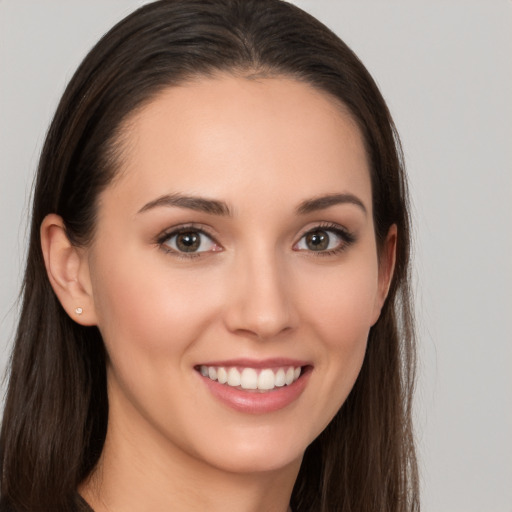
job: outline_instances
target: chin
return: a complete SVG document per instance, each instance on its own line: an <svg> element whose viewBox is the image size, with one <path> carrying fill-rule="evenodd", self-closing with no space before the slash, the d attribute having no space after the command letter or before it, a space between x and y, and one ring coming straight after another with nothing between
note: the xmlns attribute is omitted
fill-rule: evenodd
<svg viewBox="0 0 512 512"><path fill-rule="evenodd" d="M263 432L260 434L254 433L246 437L241 436L237 439L232 436L223 443L215 443L215 446L209 446L208 453L203 452L203 460L209 461L209 464L230 473L261 473L278 471L291 466L299 468L305 450L309 443L306 439L292 439L289 435L285 437L275 434L269 436L270 432Z"/></svg>
<svg viewBox="0 0 512 512"><path fill-rule="evenodd" d="M220 459L216 458L215 465L218 468L227 473L246 474L259 474L276 472L293 467L299 468L303 456L303 452L292 454L277 454L260 448L250 453L244 453L239 455L239 451L233 451L229 457Z"/></svg>

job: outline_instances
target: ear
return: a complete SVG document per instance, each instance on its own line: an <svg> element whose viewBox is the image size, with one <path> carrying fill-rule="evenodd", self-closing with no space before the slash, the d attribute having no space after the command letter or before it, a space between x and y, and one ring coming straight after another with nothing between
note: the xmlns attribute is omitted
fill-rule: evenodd
<svg viewBox="0 0 512 512"><path fill-rule="evenodd" d="M394 273L396 258L397 234L397 227L394 223L389 230L380 253L379 259L378 282L378 288L374 308L373 322L372 325L376 322L380 316L381 311L387 297Z"/></svg>
<svg viewBox="0 0 512 512"><path fill-rule="evenodd" d="M42 251L50 283L61 304L69 316L79 324L88 326L96 324L96 318L87 255L86 251L72 244L68 238L62 218L55 214L49 214L42 222L40 231Z"/></svg>

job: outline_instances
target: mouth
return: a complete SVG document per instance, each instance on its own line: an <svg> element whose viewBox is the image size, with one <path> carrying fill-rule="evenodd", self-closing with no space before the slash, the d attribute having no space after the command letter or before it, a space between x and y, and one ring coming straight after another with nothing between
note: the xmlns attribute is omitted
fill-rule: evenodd
<svg viewBox="0 0 512 512"><path fill-rule="evenodd" d="M202 376L219 383L234 388L247 391L260 392L268 392L280 388L291 385L298 380L306 367L298 366L286 366L263 368L244 367L234 366L213 366L201 365L195 368L200 372Z"/></svg>
<svg viewBox="0 0 512 512"><path fill-rule="evenodd" d="M241 360L217 363L207 363L198 365L194 367L199 377L213 396L225 405L236 411L253 414L261 414L273 412L287 407L297 401L306 387L313 368L310 364L290 360L278 359L259 362Z"/></svg>

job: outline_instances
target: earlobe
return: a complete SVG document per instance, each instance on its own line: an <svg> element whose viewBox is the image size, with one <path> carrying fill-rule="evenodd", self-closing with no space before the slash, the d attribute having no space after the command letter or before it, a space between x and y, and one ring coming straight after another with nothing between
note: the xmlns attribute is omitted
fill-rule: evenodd
<svg viewBox="0 0 512 512"><path fill-rule="evenodd" d="M396 260L397 232L397 227L394 223L389 230L382 248L379 260L378 283L378 289L376 298L373 323L377 322L384 304L389 292L394 273Z"/></svg>
<svg viewBox="0 0 512 512"><path fill-rule="evenodd" d="M91 284L89 274L89 267L85 252L71 243L66 233L64 223L61 217L55 214L49 214L42 222L40 231L42 251L49 280L52 287L65 311L73 320L82 325L96 325L96 318Z"/></svg>

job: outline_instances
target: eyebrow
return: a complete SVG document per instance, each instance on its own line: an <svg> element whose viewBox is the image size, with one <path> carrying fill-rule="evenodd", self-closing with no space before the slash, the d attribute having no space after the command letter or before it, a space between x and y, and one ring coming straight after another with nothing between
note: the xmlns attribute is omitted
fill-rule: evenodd
<svg viewBox="0 0 512 512"><path fill-rule="evenodd" d="M183 195L178 193L162 195L146 204L137 212L140 213L159 207L176 207L189 209L215 215L224 216L231 216L232 214L227 204L222 201L194 196ZM355 195L348 193L342 194L330 194L311 199L306 200L299 204L296 210L298 214L303 215L328 208L340 204L353 204L357 206L367 215L367 210L363 202Z"/></svg>
<svg viewBox="0 0 512 512"><path fill-rule="evenodd" d="M352 204L357 206L367 215L367 210L363 202L355 195L348 193L341 194L330 194L307 200L303 201L297 208L297 213L304 215L313 212L341 204Z"/></svg>
<svg viewBox="0 0 512 512"><path fill-rule="evenodd" d="M193 196L189 196L176 193L164 195L145 204L138 212L139 214L158 207L177 207L189 209L215 215L224 216L231 216L230 210L227 204L222 201L216 200Z"/></svg>

